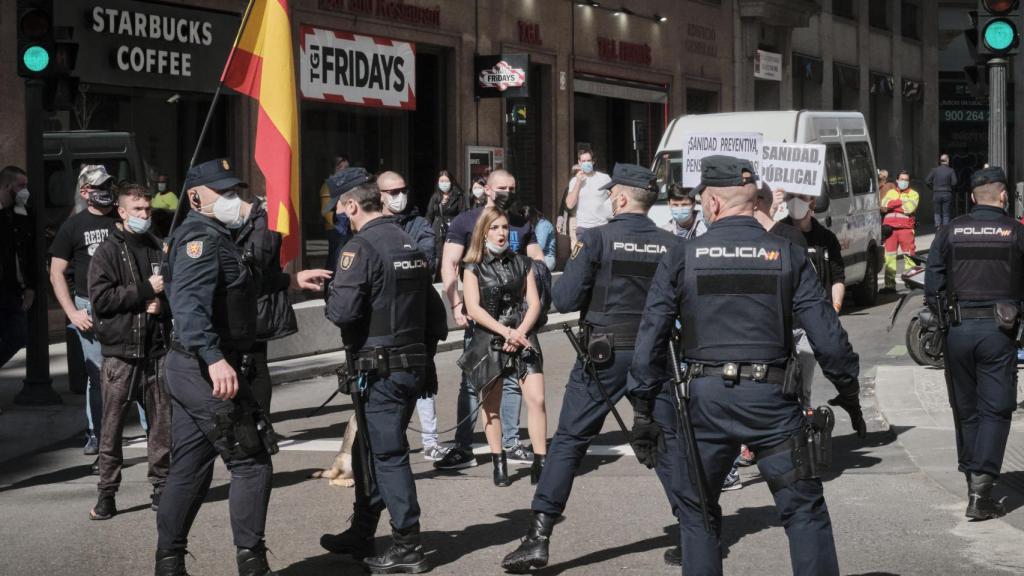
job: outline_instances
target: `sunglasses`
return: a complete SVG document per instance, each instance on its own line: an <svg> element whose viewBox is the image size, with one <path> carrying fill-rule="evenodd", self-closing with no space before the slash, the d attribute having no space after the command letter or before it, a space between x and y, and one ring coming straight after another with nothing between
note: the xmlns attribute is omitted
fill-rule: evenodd
<svg viewBox="0 0 1024 576"><path fill-rule="evenodd" d="M383 193L390 195L394 195L403 194L407 193L408 187L402 187L398 188L386 190L379 190Z"/></svg>

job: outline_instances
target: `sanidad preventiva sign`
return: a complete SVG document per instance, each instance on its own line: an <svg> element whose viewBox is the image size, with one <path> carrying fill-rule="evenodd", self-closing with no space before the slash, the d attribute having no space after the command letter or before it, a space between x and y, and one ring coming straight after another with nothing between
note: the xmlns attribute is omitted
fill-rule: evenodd
<svg viewBox="0 0 1024 576"><path fill-rule="evenodd" d="M61 0L54 3L54 24L58 27L70 27L79 48L74 72L83 82L181 91L212 92L216 89L223 68L240 23L240 16L131 0Z"/></svg>
<svg viewBox="0 0 1024 576"><path fill-rule="evenodd" d="M475 94L477 98L510 97L528 97L528 84L529 54L506 54L504 55L490 55L476 56L474 60L475 82Z"/></svg>
<svg viewBox="0 0 1024 576"><path fill-rule="evenodd" d="M374 107L412 110L416 109L415 80L415 47L413 43L385 38L306 26L300 26L300 89L303 97L307 99Z"/></svg>

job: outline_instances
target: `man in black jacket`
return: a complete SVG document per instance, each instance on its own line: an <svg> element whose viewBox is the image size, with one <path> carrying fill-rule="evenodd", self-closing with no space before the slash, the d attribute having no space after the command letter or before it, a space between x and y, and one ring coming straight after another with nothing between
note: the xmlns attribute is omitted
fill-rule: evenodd
<svg viewBox="0 0 1024 576"><path fill-rule="evenodd" d="M26 312L31 306L34 299L34 279L29 267L33 257L32 227L25 207L28 197L26 173L18 167L8 166L0 170L0 367L4 366L11 357L27 344L27 321Z"/></svg>
<svg viewBox="0 0 1024 576"><path fill-rule="evenodd" d="M164 285L160 270L161 242L149 232L151 221L150 195L142 185L125 183L118 187L118 214L121 220L94 253L88 272L89 297L93 308L95 332L102 348L101 385L104 411L100 442L98 501L89 516L94 520L110 519L116 512L115 495L121 481L122 443L125 416L133 400L142 403L149 423L148 438L149 479L153 487L151 508L156 511L167 476L170 457L170 404L162 379L162 366L170 334L170 310L163 292Z"/></svg>

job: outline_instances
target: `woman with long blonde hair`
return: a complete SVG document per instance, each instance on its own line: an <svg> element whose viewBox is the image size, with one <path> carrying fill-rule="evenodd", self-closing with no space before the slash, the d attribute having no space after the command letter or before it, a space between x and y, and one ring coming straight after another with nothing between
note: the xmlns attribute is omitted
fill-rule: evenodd
<svg viewBox="0 0 1024 576"><path fill-rule="evenodd" d="M473 361L460 364L481 397L481 416L494 467L494 484L508 487L507 458L502 446L500 420L501 380L510 373L518 378L528 412L528 428L534 454L530 483L537 484L546 456L546 413L544 399L543 361L535 330L542 309L530 259L509 249L509 222L506 212L492 207L484 210L477 221L464 261L463 289L467 314L476 324L474 335L464 357Z"/></svg>

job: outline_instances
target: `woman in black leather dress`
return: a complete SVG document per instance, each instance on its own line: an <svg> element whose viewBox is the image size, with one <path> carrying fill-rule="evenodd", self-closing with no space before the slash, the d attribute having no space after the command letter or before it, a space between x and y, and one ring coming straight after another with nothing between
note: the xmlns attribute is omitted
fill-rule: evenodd
<svg viewBox="0 0 1024 576"><path fill-rule="evenodd" d="M468 375L475 380L486 379L494 383L484 388L487 382L473 381L474 386L481 394L481 415L494 466L494 481L497 486L509 486L507 463L501 440L500 407L502 385L500 375L517 374L528 412L528 429L535 458L531 470L531 484L538 481L546 455L546 414L544 398L543 360L534 328L542 310L529 257L516 254L508 248L509 224L505 212L495 208L487 208L482 213L475 227L464 261L465 272L463 276L464 298L467 314L477 325L467 353L482 359L478 369Z"/></svg>

